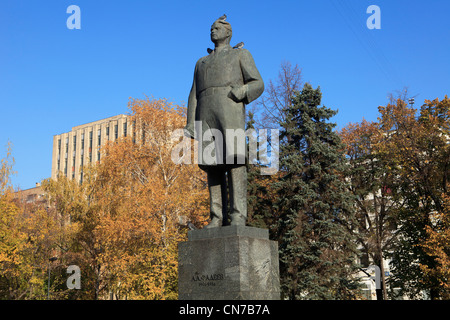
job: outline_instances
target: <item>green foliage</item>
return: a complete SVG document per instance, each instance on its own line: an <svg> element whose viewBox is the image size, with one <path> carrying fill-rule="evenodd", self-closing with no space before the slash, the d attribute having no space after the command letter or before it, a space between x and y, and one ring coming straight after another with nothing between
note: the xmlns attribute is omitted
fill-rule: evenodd
<svg viewBox="0 0 450 320"><path fill-rule="evenodd" d="M353 298L356 285L352 278L356 269L356 248L350 226L354 223L353 198L344 179L344 174L347 169L343 152L343 147L339 137L333 130L335 124L327 122L337 112L325 107L320 107L321 97L320 88L314 89L306 83L303 90L294 97L290 106L285 109L286 115L281 138L284 142L280 152L280 167L283 175L276 184L278 195L275 207L278 212L277 236L279 240L281 282L283 295L291 299L344 299Z"/></svg>

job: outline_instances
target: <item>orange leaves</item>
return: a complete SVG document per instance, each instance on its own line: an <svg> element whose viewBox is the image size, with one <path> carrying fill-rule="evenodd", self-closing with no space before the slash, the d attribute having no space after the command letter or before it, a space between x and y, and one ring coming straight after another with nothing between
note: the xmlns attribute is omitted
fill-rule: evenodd
<svg viewBox="0 0 450 320"><path fill-rule="evenodd" d="M386 106L379 106L379 111L380 115L378 121L382 126L382 128L386 131L400 130L407 127L410 123L415 121L416 111L413 107L409 107L402 99L397 99L395 102L393 101Z"/></svg>
<svg viewBox="0 0 450 320"><path fill-rule="evenodd" d="M197 166L186 166L173 163L171 156L173 144L171 137L172 131L183 127L185 120L182 116L185 110L162 99L158 100L145 100L131 99L129 105L131 111L132 135L105 146L102 150L103 154L101 163L96 166L94 176L91 195L96 207L97 213L101 218L94 231L95 236L100 242L102 247L101 262L107 271L110 287L135 298L176 298L177 243L186 238L186 230L179 225L180 218L188 216L193 223L199 225L205 222L207 215L205 203L208 197L205 183L198 182L205 179L204 174ZM137 293L137 287L144 288Z"/></svg>
<svg viewBox="0 0 450 320"><path fill-rule="evenodd" d="M447 96L441 101L437 98L432 101L426 99L424 105L421 106L420 115L421 120L426 122L430 122L432 124L438 124L442 126L447 130L449 129L449 124L448 120L450 119L450 100Z"/></svg>
<svg viewBox="0 0 450 320"><path fill-rule="evenodd" d="M365 185L372 194L374 208L378 205L380 215L375 211L375 217L387 217L386 224L381 230L388 230L393 226L399 231L391 234L402 234L402 242L397 242L395 238L384 243L392 243L392 267L398 278L407 284L412 279L431 290L437 289L436 284L440 282L439 290L445 289L448 298L449 280L449 238L450 222L448 216L449 199L443 201L442 194L448 194L448 185L450 174L450 101L447 96L442 100L426 100L419 110L409 105L402 99L392 100L388 105L379 107L380 114L377 123L363 123L345 127L341 135L348 148L348 154L353 163L358 165L352 178L352 184L362 186L362 190L354 188L358 195L365 195ZM420 264L422 273L417 272L412 277L407 266L413 260ZM359 201L362 213L366 213L365 202ZM390 227L390 221L395 222Z"/></svg>
<svg viewBox="0 0 450 320"><path fill-rule="evenodd" d="M139 299L177 299L177 244L186 239L187 229L179 223L188 220L198 226L205 224L208 216L208 194L205 174L197 166L175 164L170 157L174 143L171 139L172 132L184 126L184 108L172 104L163 99L147 99L143 100L131 99L129 105L131 111L130 120L130 134L106 145L102 149L101 161L83 168L83 181L82 185L61 175L57 180L46 180L42 184L51 205L48 211L39 209L26 216L20 216L18 208L5 193L8 188L8 178L11 173L11 163L4 160L1 167L0 218L0 237L9 241L0 242L0 265L3 269L8 264L10 274L21 276L25 285L40 283L41 289L44 282L35 277L36 272L28 266L42 264L39 270L45 270L49 255L55 251L61 264L68 262L77 264L82 270L84 289L80 297L97 299L108 298L111 292L118 298ZM32 273L34 278L28 282Z"/></svg>
<svg viewBox="0 0 450 320"><path fill-rule="evenodd" d="M359 123L351 123L349 124L341 130L340 135L342 142L346 145L347 149L346 154L352 159L364 156L370 154L377 137L378 129L377 123L373 122L369 122L364 119Z"/></svg>
<svg viewBox="0 0 450 320"><path fill-rule="evenodd" d="M446 300L450 298L450 196L443 195L444 208L442 212L435 213L432 217L432 226L427 226L426 231L428 238L423 241L420 245L424 250L426 254L435 259L436 264L433 269L425 264L420 265L421 269L427 277L433 278L438 280L440 289L444 291L443 296Z"/></svg>
<svg viewBox="0 0 450 320"><path fill-rule="evenodd" d="M422 105L420 110L407 106L405 102L399 99L394 103L389 104L385 107L380 107L378 142L374 145L378 152L388 155L392 163L402 168L402 170L413 177L417 174L426 174L425 170L432 167L440 161L440 155L448 154L449 145L448 145L450 110L450 100L446 97L440 103L438 99L432 101L426 100L424 105Z"/></svg>

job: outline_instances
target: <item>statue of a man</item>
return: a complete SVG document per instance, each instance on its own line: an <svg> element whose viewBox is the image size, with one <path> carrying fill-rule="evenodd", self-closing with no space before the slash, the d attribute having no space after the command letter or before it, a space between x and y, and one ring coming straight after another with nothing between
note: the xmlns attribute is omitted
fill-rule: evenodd
<svg viewBox="0 0 450 320"><path fill-rule="evenodd" d="M231 225L245 225L247 217L247 178L245 136L245 105L259 97L264 92L264 83L249 51L242 49L242 44L234 48L229 45L232 34L231 25L221 17L211 25L211 40L215 46L214 50L208 50L210 55L200 58L196 63L193 82L188 101L186 135L199 141L199 167L207 173L207 177L210 196L210 213L211 221L205 228L219 227L228 224L227 195L229 193ZM244 142L244 149L238 144ZM205 157L205 154L212 154L212 157Z"/></svg>

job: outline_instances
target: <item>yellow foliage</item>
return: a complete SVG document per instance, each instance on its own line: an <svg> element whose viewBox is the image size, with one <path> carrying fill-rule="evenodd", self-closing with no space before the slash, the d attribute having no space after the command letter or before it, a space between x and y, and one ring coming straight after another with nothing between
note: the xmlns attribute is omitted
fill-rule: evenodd
<svg viewBox="0 0 450 320"><path fill-rule="evenodd" d="M91 268L95 277L91 282L99 284L94 298L107 297L109 292L119 299L177 299L177 244L186 240L187 228L180 224L180 220L189 220L199 227L206 223L208 215L206 179L205 174L195 165L175 164L170 157L172 148L171 133L176 129L183 128L185 121L183 115L185 110L162 99L158 100L148 98L144 100L131 99L129 105L131 112L132 134L103 146L101 161L94 166L84 168L84 178L81 186L62 177L57 181L44 184L60 213L69 216L72 224L77 223L74 241L82 245L85 267Z"/></svg>
<svg viewBox="0 0 450 320"><path fill-rule="evenodd" d="M428 255L435 258L436 264L435 268L431 268L426 265L422 264L420 266L426 277L437 279L439 282L439 289L443 291L442 296L446 299L450 299L450 196L443 195L444 201L444 211L433 215L433 222L434 226L427 226L426 231L428 238L423 241L420 245Z"/></svg>
<svg viewBox="0 0 450 320"><path fill-rule="evenodd" d="M205 173L195 165L174 164L170 156L175 142L171 140L171 132L184 126L185 109L165 101L148 98L144 100L131 99L129 105L131 113L132 131L130 135L107 145L102 149L101 162L84 168L83 185L61 175L57 180L46 180L41 183L48 196L49 207L14 205L9 184L9 177L12 172L11 160L2 160L0 176L0 279L14 280L16 284L11 294L0 280L0 292L5 299L46 299L47 271L50 256L58 256L54 266L51 292L54 297L67 297L70 293L65 287L64 271L70 263L78 265L82 273L82 290L76 290L76 298L95 299L109 298L110 294L119 299L177 299L177 247L179 242L187 239L187 229L180 221L190 221L199 227L206 224L208 216L208 193ZM57 268L64 276L57 277Z"/></svg>

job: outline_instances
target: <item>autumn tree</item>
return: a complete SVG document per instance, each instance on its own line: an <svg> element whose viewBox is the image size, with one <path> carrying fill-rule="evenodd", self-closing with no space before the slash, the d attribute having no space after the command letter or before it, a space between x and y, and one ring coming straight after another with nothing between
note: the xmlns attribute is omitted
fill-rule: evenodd
<svg viewBox="0 0 450 320"><path fill-rule="evenodd" d="M26 204L21 198L21 192L13 192L10 182L14 160L11 156L11 150L8 146L7 156L1 161L0 176L0 269L0 296L4 299L47 299L48 281L47 271L49 264L49 259L57 249L55 244L59 241L60 229L54 215L41 203Z"/></svg>
<svg viewBox="0 0 450 320"><path fill-rule="evenodd" d="M26 235L22 230L19 210L17 206L13 203L11 194L6 193L0 194L0 287L0 294L2 299L23 299L29 292L29 287L28 283L33 275L33 271L28 262L29 262L24 252L27 248L27 239ZM40 290L44 289L41 286Z"/></svg>
<svg viewBox="0 0 450 320"><path fill-rule="evenodd" d="M434 268L430 268L428 265L422 264L419 266L424 274L424 283L434 283L433 289L441 299L450 299L450 196L443 194L443 209L441 212L437 212L430 217L431 221L431 225L426 226L426 231L427 237L420 245L428 256L435 258L435 264Z"/></svg>
<svg viewBox="0 0 450 320"><path fill-rule="evenodd" d="M427 231L432 225L432 216L437 212L444 213L444 204L441 194L447 194L450 160L450 147L448 143L449 133L450 101L447 96L440 102L438 98L432 101L426 100L419 111L400 98L379 109L380 113L379 122L384 136L376 146L379 153L383 154L385 159L389 159L389 167L397 169L400 182L399 191L405 204L398 211L397 217L399 221L399 238L392 252L392 285L401 289L399 293L417 297L423 289L429 292L431 299L439 298L439 292L435 290L438 280L428 277L424 280L423 268L435 269L437 265L436 258L427 254L421 245L429 236Z"/></svg>
<svg viewBox="0 0 450 320"><path fill-rule="evenodd" d="M74 299L98 299L102 288L105 287L102 277L102 268L100 258L101 248L101 242L93 231L99 226L100 218L97 213L98 213L93 191L93 184L95 180L95 166L87 166L84 168L85 176L84 182L81 185L62 174L58 175L57 180L47 179L42 182L42 188L46 193L48 201L50 205L50 210L55 213L59 221L59 226L62 230L60 236L55 243L58 249L56 253L61 270L66 270L69 265L77 265L82 271L82 286L83 290L76 290L68 291L64 282L67 276L60 273L59 279L60 283L59 288L54 288L55 295L58 297L63 297L68 294L67 298Z"/></svg>
<svg viewBox="0 0 450 320"><path fill-rule="evenodd" d="M24 235L19 230L17 226L18 208L12 201L12 188L10 184L10 179L13 169L14 160L11 155L11 146L9 143L6 156L1 160L0 175L0 271L0 290L2 299L21 297L24 285L21 277L21 272L20 268L22 260L20 253L21 249L25 244Z"/></svg>
<svg viewBox="0 0 450 320"><path fill-rule="evenodd" d="M385 272L384 266L387 254L392 250L393 245L397 239L397 212L403 206L404 200L399 192L399 183L398 168L389 166L390 162L383 154L377 152L376 146L380 143L380 139L384 140L387 133L382 130L377 122L369 122L363 119L360 123L350 123L340 131L340 135L346 147L346 154L350 167L347 176L350 182L349 187L355 198L355 209L358 222L357 235L358 244L361 248L361 259L363 267L367 267L373 263L381 269L382 298L387 299Z"/></svg>
<svg viewBox="0 0 450 320"><path fill-rule="evenodd" d="M177 298L177 243L186 238L186 229L180 229L180 220L184 218L201 227L206 221L206 205L207 199L205 177L197 166L190 166L174 163L170 153L177 141L172 141L171 133L184 126L183 109L173 105L164 100L142 100L132 99L129 104L132 114L131 121L133 125L133 138L127 139L118 144L111 144L104 149L105 155L99 167L98 178L100 182L99 192L102 192L102 208L106 207L111 212L105 215L102 228L98 229L108 241L107 245L110 250L105 250L105 260L110 261L109 269L116 279L115 283L120 284L120 291L129 295L136 294L133 298L170 299ZM123 238L117 235L126 236L128 246L120 245ZM145 290L135 291L142 286ZM140 254L134 255L138 249Z"/></svg>
<svg viewBox="0 0 450 320"><path fill-rule="evenodd" d="M77 187L70 185L64 186L64 180L57 181L50 194L56 199L65 199L67 195L73 200L63 201L58 211L69 213L71 223L77 224L77 231L74 237L73 250L80 253L79 261L86 269L88 275L83 286L93 289L92 298L97 299L112 297L116 299L177 299L177 245L179 241L186 240L187 229L182 222L190 221L199 227L207 222L207 192L205 176L197 166L189 166L174 162L171 155L175 145L183 142L173 139L172 133L184 126L184 109L166 101L147 98L146 100L131 99L129 103L130 113L129 121L132 125L132 134L106 145L102 150L101 161L93 166L84 170L83 184Z"/></svg>

